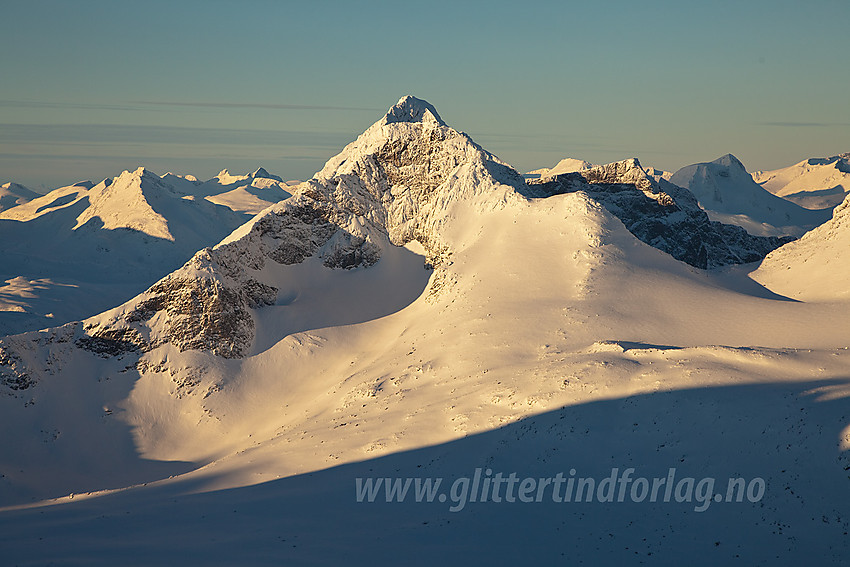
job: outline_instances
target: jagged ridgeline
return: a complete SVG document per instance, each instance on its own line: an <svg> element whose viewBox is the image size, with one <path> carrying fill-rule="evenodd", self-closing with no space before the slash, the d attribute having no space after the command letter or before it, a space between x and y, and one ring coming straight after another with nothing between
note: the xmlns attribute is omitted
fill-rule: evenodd
<svg viewBox="0 0 850 567"><path fill-rule="evenodd" d="M519 173L473 142L470 137L447 126L430 103L408 96L401 99L388 113L333 158L310 180L296 187L292 196L255 217L215 247L201 250L186 264L119 308L53 333L67 344L107 357L133 352L148 352L167 342L181 350L200 349L228 359L247 356L255 335L251 311L276 302L279 288L267 276L266 265L293 265L313 257L329 269L342 270L373 266L387 247L418 241L425 248L426 268L435 269L435 279L451 257L454 244L444 229L456 219L458 203L498 209L513 201L544 198L560 193L583 191L617 216L636 237L694 266L704 268L757 260L784 242L776 238L754 238L741 229L710 221L688 191L663 182L663 187L647 176L636 159L527 183ZM3 379L24 388L30 384L12 345L27 341L23 336L6 338L0 348Z"/></svg>

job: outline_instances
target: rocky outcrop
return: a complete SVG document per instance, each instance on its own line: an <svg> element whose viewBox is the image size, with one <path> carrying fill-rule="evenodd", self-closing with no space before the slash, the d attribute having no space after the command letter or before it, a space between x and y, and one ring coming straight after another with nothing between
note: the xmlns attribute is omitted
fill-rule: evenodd
<svg viewBox="0 0 850 567"><path fill-rule="evenodd" d="M86 329L92 331L77 339L75 343L77 347L96 354L105 358L143 350L147 345L139 332L131 328L113 328L99 329L96 325Z"/></svg>
<svg viewBox="0 0 850 567"><path fill-rule="evenodd" d="M254 324L248 309L252 306L273 303L277 290L259 287L253 290L234 289L215 279L203 278L186 278L177 276L163 279L150 289L151 297L142 302L128 319L151 317L160 311L164 317L161 325L164 329L146 348L153 348L166 341L171 343L182 351L189 349L201 349L226 358L232 358L244 355L252 340Z"/></svg>
<svg viewBox="0 0 850 567"><path fill-rule="evenodd" d="M18 391L25 390L33 386L35 382L31 377L26 366L18 355L17 356L13 350L8 348L0 344L0 386L11 391Z"/></svg>

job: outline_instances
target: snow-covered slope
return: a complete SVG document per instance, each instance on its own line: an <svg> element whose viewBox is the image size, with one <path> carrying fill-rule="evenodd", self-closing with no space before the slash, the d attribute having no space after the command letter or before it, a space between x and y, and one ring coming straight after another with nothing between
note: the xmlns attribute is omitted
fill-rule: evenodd
<svg viewBox="0 0 850 567"><path fill-rule="evenodd" d="M730 153L711 162L695 164L680 169L670 177L670 182L690 190L712 219L741 226L756 235L788 235L796 237L826 221L830 216L830 210L811 211L774 195L759 186L747 172L743 164Z"/></svg>
<svg viewBox="0 0 850 567"><path fill-rule="evenodd" d="M770 253L751 275L753 279L778 293L798 300L825 302L850 300L850 196L835 209L831 220L807 233L798 240Z"/></svg>
<svg viewBox="0 0 850 567"><path fill-rule="evenodd" d="M8 182L0 186L0 213L8 209L27 202L39 197L41 195L18 183Z"/></svg>
<svg viewBox="0 0 850 567"><path fill-rule="evenodd" d="M827 158L810 158L792 166L776 170L755 172L752 179L772 193L808 209L818 209L831 208L842 202L850 190L850 152Z"/></svg>
<svg viewBox="0 0 850 567"><path fill-rule="evenodd" d="M207 563L404 563L562 561L620 564L639 555L663 564L716 564L730 561L771 562L779 554L803 561L807 548L828 549L824 563L846 560L847 381L848 304L826 305L787 301L739 274L697 269L637 239L612 210L628 220L644 215L665 225L689 214L630 160L581 176L582 189L544 192L444 122L431 104L407 96L284 202L276 204L126 304L82 322L0 339L0 424L30 440L0 438L0 502L21 507L0 510L0 542L9 561L107 563L130 556L140 563L161 563L173 552ZM527 477L610 476L612 468L636 467L639 476L665 476L672 466L680 476L765 478L767 488L762 501L713 504L705 513L695 512L693 500L663 503L475 503L454 514L449 493L429 504L355 503L356 477L471 477L476 468ZM352 552L377 537L376 552Z"/></svg>

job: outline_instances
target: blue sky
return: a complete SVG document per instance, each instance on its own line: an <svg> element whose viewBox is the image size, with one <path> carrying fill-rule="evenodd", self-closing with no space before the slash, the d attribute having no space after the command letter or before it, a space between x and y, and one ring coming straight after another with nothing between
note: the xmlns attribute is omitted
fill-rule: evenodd
<svg viewBox="0 0 850 567"><path fill-rule="evenodd" d="M285 2L266 0L161 2L1 0L0 9L3 48L0 57L0 182L15 181L43 190L87 178L95 180L144 165L162 174L168 170L209 178L224 167L238 173L262 166L288 179L309 177L404 94L413 94L434 104L446 121L522 171L549 165L568 155L598 163L636 156L645 164L671 170L732 152L751 170L778 168L811 157L850 151L850 75L845 66L850 47L850 8L846 0L701 2L667 1L529 2Z"/></svg>

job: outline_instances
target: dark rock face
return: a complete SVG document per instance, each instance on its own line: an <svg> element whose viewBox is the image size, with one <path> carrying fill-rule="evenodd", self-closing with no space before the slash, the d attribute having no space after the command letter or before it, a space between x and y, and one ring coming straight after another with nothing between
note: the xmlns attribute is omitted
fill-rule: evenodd
<svg viewBox="0 0 850 567"><path fill-rule="evenodd" d="M751 235L742 228L711 221L688 191L662 180L659 184L646 175L636 160L628 160L576 173L561 174L554 177L527 181L532 196L543 197L582 190L619 218L632 234L642 241L671 255L675 258L698 268L705 269L757 261L793 238L759 237Z"/></svg>
<svg viewBox="0 0 850 567"><path fill-rule="evenodd" d="M218 279L169 276L148 289L147 296L128 316L106 327L87 330L87 336L77 341L77 345L94 352L115 355L135 350L148 351L168 341L182 351L189 349L201 349L226 358L235 358L243 356L252 343L254 324L249 309L274 304L278 290L249 278L237 286L228 286ZM126 324L137 326L148 321L157 313L162 313L161 323L164 333L146 340L142 337L142 333Z"/></svg>
<svg viewBox="0 0 850 567"><path fill-rule="evenodd" d="M78 347L106 358L113 356L119 356L124 354L141 350L146 344L140 333L136 330L131 328L120 328L116 329L98 329L91 334L87 334L79 338L75 343Z"/></svg>
<svg viewBox="0 0 850 567"><path fill-rule="evenodd" d="M376 263L380 258L380 250L375 246L368 242L364 238L345 232L339 237L340 245L335 247L326 254L322 264L329 268L351 269L360 266L370 266Z"/></svg>
<svg viewBox="0 0 850 567"><path fill-rule="evenodd" d="M18 391L25 390L33 386L35 382L30 376L20 358L13 353L0 345L0 386L13 391Z"/></svg>
<svg viewBox="0 0 850 567"><path fill-rule="evenodd" d="M203 349L226 358L240 357L253 338L253 320L246 308L247 300L237 292L226 287L217 280L188 278L166 278L149 290L156 295L150 300L161 306L165 314L166 339L183 351L189 349Z"/></svg>
<svg viewBox="0 0 850 567"><path fill-rule="evenodd" d="M460 156L456 153L449 152L447 147L443 144L450 136L450 132L445 129L433 129L423 133L421 137L388 141L375 155L377 165L383 173L389 187L405 187L416 202L424 202L432 191L446 180L451 173L460 163Z"/></svg>
<svg viewBox="0 0 850 567"><path fill-rule="evenodd" d="M337 210L328 202L308 197L279 211L271 212L256 222L249 236L254 236L263 241L263 255L280 264L288 265L300 263L333 240L333 245L325 251L323 263L327 267L348 269L360 266L369 266L377 262L380 257L380 250L365 238L351 233L340 226L346 212ZM229 244L210 253L218 264L227 263L226 257L230 255ZM260 268L265 260L255 255L255 262Z"/></svg>

